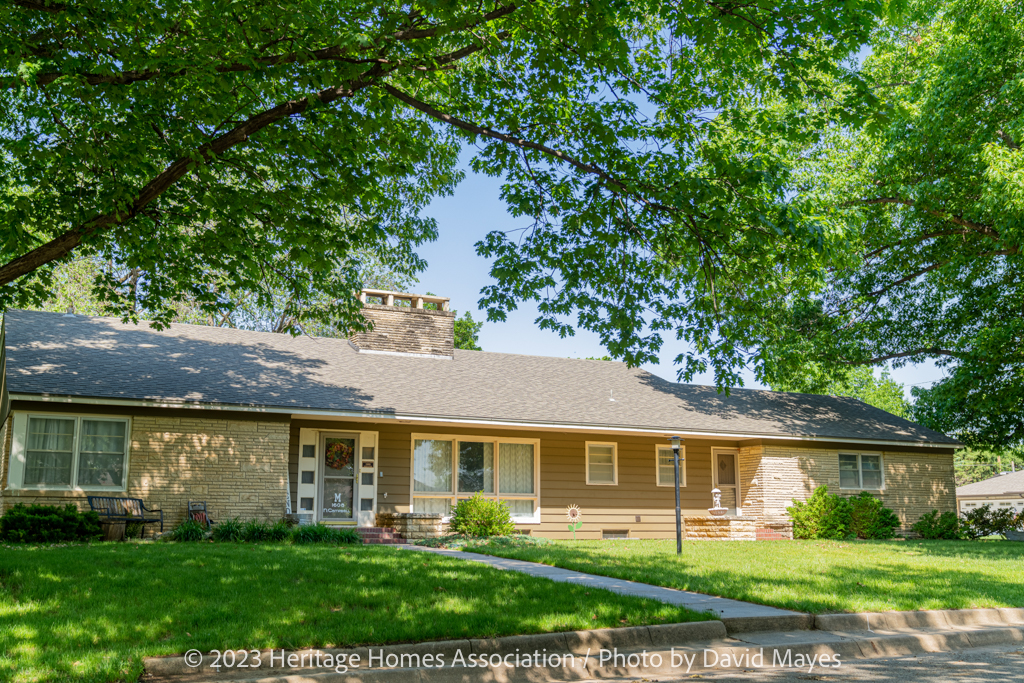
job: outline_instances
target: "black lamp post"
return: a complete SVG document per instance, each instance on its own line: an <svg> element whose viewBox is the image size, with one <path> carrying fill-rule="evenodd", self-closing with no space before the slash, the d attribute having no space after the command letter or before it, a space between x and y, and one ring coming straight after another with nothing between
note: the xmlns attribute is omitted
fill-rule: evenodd
<svg viewBox="0 0 1024 683"><path fill-rule="evenodd" d="M684 440L677 436L668 437L674 453L675 494L675 513L676 527L677 555L681 555L682 547L682 529L680 499L680 467L679 469L680 457L679 453L680 443Z"/></svg>

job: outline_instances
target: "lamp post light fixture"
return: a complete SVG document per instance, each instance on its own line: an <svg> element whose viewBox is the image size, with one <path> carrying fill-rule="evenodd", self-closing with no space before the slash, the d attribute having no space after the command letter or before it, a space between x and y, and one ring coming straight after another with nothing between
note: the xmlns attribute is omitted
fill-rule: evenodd
<svg viewBox="0 0 1024 683"><path fill-rule="evenodd" d="M672 435L669 439L674 455L675 493L675 515L676 527L677 555L681 555L682 549L682 528L680 498L680 456L679 452L681 443L683 439L676 435Z"/></svg>

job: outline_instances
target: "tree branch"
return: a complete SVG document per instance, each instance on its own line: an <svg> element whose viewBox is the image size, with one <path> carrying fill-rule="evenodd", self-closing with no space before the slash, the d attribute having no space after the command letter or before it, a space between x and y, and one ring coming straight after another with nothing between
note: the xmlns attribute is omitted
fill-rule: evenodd
<svg viewBox="0 0 1024 683"><path fill-rule="evenodd" d="M597 176L624 192L630 193L625 184L598 167L584 162L559 150L521 138L516 137L465 121L440 111L435 108L388 84L384 84L383 88L395 98L435 119L467 132L501 141L522 148L535 150L564 162L588 174Z"/></svg>
<svg viewBox="0 0 1024 683"><path fill-rule="evenodd" d="M344 56L346 51L337 45L304 53L293 53L261 57L254 60L257 66L276 66L295 63L301 60L310 61L345 61L357 64L374 63L385 61L381 59L351 59ZM467 19L461 24L397 32L387 40L410 40L469 30L514 12L519 6L514 3L499 8L474 19ZM171 78L189 74L189 69L181 69L171 72L162 72L158 69L132 70L112 74L77 73L89 85L124 85L156 78L162 75ZM233 63L214 67L217 73L247 72L254 68L250 63ZM75 75L64 72L47 72L39 75L36 79L36 84L42 86L48 85L66 75ZM499 41L508 36L508 31L499 35ZM14 82L9 82L8 87L14 87Z"/></svg>
<svg viewBox="0 0 1024 683"><path fill-rule="evenodd" d="M0 285L5 285L47 263L65 257L86 239L108 228L124 223L139 214L143 208L153 201L199 164L208 162L235 146L245 142L252 136L273 123L305 111L314 99L323 105L350 96L371 85L382 72L381 65L376 65L365 73L344 85L323 90L316 94L302 99L285 102L251 117L238 126L198 149L191 156L178 159L140 190L131 205L125 209L97 216L0 267Z"/></svg>
<svg viewBox="0 0 1024 683"><path fill-rule="evenodd" d="M913 350L881 356L876 357L869 359L854 361L839 360L838 362L845 365L873 365L894 359L910 357L920 355L944 355L954 357L962 357L962 353L936 347L922 347Z"/></svg>
<svg viewBox="0 0 1024 683"><path fill-rule="evenodd" d="M54 13L59 13L67 10L67 6L62 3L33 0L11 0L11 4L26 9Z"/></svg>
<svg viewBox="0 0 1024 683"><path fill-rule="evenodd" d="M910 200L897 197L877 197L879 198L855 200L844 204L848 206L863 205L898 204L914 208L928 214L972 230L976 232L1000 240L1000 234L994 229L988 226L972 222L965 219L932 209L919 206L915 200Z"/></svg>

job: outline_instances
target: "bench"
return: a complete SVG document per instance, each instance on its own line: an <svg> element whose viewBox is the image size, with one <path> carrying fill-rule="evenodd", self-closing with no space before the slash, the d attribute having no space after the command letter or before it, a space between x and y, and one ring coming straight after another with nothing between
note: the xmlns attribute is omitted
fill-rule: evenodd
<svg viewBox="0 0 1024 683"><path fill-rule="evenodd" d="M98 513L103 520L110 521L147 524L160 522L160 532L163 532L163 510L153 510L146 507L141 499L121 497L88 496L88 502L92 510Z"/></svg>

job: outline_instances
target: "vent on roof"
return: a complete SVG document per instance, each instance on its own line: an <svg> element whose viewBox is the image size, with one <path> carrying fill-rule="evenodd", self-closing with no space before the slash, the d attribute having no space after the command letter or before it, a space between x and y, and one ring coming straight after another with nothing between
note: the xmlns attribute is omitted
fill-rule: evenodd
<svg viewBox="0 0 1024 683"><path fill-rule="evenodd" d="M354 334L349 341L360 353L405 354L430 357L452 358L454 346L454 313L449 311L449 298L369 289L363 289L358 296L363 305L363 314L373 327L371 331Z"/></svg>

